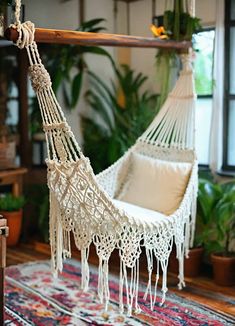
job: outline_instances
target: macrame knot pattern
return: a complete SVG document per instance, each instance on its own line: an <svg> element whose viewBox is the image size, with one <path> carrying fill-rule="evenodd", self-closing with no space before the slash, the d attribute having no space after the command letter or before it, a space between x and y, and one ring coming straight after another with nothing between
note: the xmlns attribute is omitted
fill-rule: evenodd
<svg viewBox="0 0 235 326"><path fill-rule="evenodd" d="M190 71L191 74L192 64L193 57L191 53L188 54L182 54L180 55L183 67L183 72L188 71Z"/></svg>
<svg viewBox="0 0 235 326"><path fill-rule="evenodd" d="M17 47L21 49L26 48L34 43L35 26L34 25L31 21L27 21L23 23L20 22L18 18L15 23L10 25L10 27L15 28L18 32L19 34L18 39L15 44Z"/></svg>
<svg viewBox="0 0 235 326"><path fill-rule="evenodd" d="M29 73L32 85L33 88L35 92L39 92L49 88L52 85L49 73L47 71L45 68L42 64L35 64L29 67Z"/></svg>

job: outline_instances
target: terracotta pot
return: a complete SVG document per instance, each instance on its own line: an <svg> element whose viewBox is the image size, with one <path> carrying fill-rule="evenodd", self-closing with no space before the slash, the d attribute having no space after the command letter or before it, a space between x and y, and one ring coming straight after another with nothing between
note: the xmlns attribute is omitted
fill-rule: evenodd
<svg viewBox="0 0 235 326"><path fill-rule="evenodd" d="M211 255L211 260L213 265L213 269L214 279L215 283L222 286L230 286L235 284L235 257L223 256L220 254L215 254L215 253Z"/></svg>
<svg viewBox="0 0 235 326"><path fill-rule="evenodd" d="M202 261L203 253L204 249L201 247L197 247L199 248L194 248L190 249L189 256L189 258L185 258L184 261L184 275L187 277L194 277L198 275L199 274ZM177 251L173 250L170 256L169 265L169 271L173 273L177 274L179 273L178 260L176 257L176 252Z"/></svg>
<svg viewBox="0 0 235 326"><path fill-rule="evenodd" d="M14 246L18 243L20 235L22 222L23 213L22 208L21 210L12 212L6 211L1 211L0 214L1 215L5 218L7 219L7 225L9 228L9 235L7 238L7 245L10 246Z"/></svg>

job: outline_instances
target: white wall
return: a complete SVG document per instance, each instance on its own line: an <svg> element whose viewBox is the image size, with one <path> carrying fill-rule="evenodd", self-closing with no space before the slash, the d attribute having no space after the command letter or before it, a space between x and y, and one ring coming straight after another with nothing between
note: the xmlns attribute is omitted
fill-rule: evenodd
<svg viewBox="0 0 235 326"><path fill-rule="evenodd" d="M62 2L58 0L23 0L22 3L25 4L26 11L25 14L25 20L30 20L34 22L37 27L51 28L64 29L76 29L79 25L79 13L78 2L77 0L73 0L66 2Z"/></svg>
<svg viewBox="0 0 235 326"><path fill-rule="evenodd" d="M106 26L106 33L114 33L114 26L113 5L113 1L107 0L86 0L85 15L85 20L89 20L95 18L103 18L107 21L104 23L101 24ZM102 56L96 56L89 54L87 56L87 60L92 71L93 71L105 80L107 81L111 78L113 78L113 73L112 68L107 58ZM108 51L114 57L115 49L111 47L102 47Z"/></svg>

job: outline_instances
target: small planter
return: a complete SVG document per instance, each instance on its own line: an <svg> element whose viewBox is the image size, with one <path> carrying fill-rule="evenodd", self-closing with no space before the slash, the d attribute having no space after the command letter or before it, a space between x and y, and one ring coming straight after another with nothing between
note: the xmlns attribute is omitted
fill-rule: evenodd
<svg viewBox="0 0 235 326"><path fill-rule="evenodd" d="M223 286L230 286L235 284L235 256L230 257L228 256L224 256L221 254L215 254L215 253L211 255L211 258L213 266L214 280L216 284Z"/></svg>
<svg viewBox="0 0 235 326"><path fill-rule="evenodd" d="M185 258L184 261L184 275L187 277L193 277L197 276L200 272L200 269L204 250L203 247L197 247L199 248L194 248L190 249L189 256L189 258ZM169 265L169 271L175 274L179 274L178 260L176 257L176 252L177 251L173 250L170 256Z"/></svg>
<svg viewBox="0 0 235 326"><path fill-rule="evenodd" d="M23 213L22 209L18 210L20 211L15 211L11 212L7 211L1 211L0 214L1 215L5 218L7 219L7 225L9 228L9 235L7 238L7 245L10 246L14 246L18 243L20 235L21 230Z"/></svg>

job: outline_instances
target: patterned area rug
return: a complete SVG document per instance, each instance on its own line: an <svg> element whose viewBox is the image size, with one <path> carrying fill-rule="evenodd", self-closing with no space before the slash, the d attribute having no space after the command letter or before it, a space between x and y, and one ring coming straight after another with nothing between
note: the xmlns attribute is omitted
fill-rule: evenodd
<svg viewBox="0 0 235 326"><path fill-rule="evenodd" d="M198 325L205 326L235 325L235 318L220 314L191 301L184 299L177 295L168 292L166 301L163 307L159 307L160 297L160 293L154 311L150 310L149 302L140 299L142 313L134 316L131 318L119 314L118 307L118 296L119 282L118 277L110 276L110 286L111 302L107 312L103 310L103 305L99 303L96 292L98 277L97 268L91 267L91 274L90 289L88 293L84 293L80 291L79 287L81 275L80 263L74 260L69 260L64 265L64 270L59 279L54 279L51 274L50 265L50 261L45 261L34 263L30 263L13 266L7 268L6 277L6 294L5 325L44 325L48 326L57 325L129 325L137 326L146 325L164 325L171 326L190 325L194 326ZM140 287L140 298L145 294L141 291L145 289Z"/></svg>

